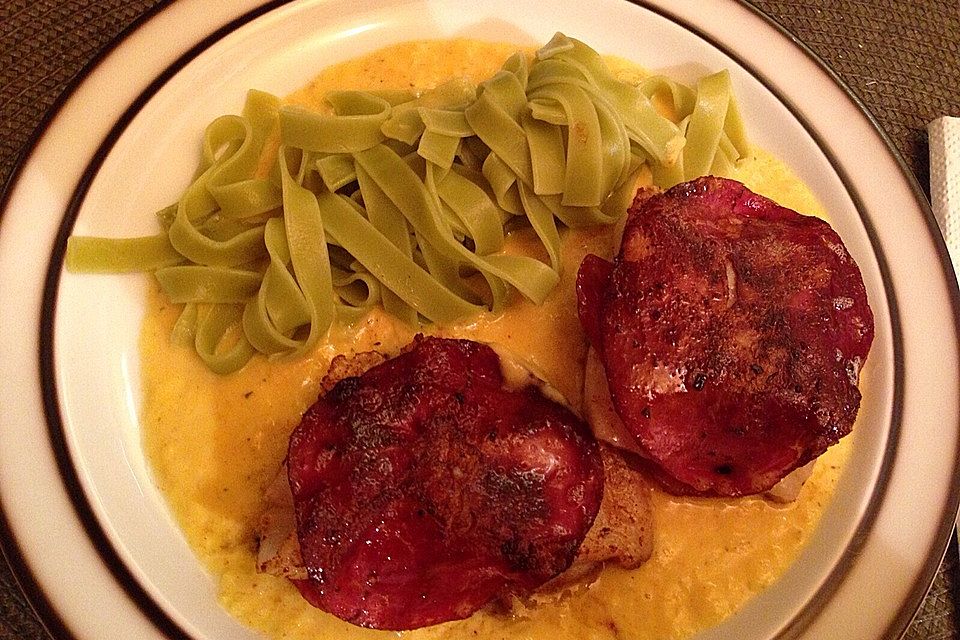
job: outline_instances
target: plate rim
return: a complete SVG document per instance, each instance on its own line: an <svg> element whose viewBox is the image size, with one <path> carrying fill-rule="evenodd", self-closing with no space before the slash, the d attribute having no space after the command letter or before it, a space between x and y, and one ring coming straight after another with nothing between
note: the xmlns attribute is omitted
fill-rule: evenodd
<svg viewBox="0 0 960 640"><path fill-rule="evenodd" d="M102 544L113 560L105 563L130 597L130 588L139 594L131 599L142 608L145 600L157 609L148 616L161 632L172 638L191 638L153 601L119 557L89 505L77 478L77 472L65 442L54 373L52 333L63 247L90 182L105 157L135 114L170 78L204 50L240 26L295 0L267 0L208 34L157 75L115 121L89 161L73 191L67 211L60 221L57 236L44 278L43 309L41 313L39 363L48 436L72 505L102 558ZM747 9L790 40L838 86L869 123L895 161L923 214L926 230L938 252L939 261L948 281L954 285L949 293L955 334L960 336L960 297L956 289L956 276L924 192L895 145L860 98L816 53L763 11L746 0L732 0L736 4ZM623 0L658 14L704 40L742 66L788 109L825 155L851 197L867 232L885 284L889 284L889 268L872 226L851 183L821 139L793 105L764 76L725 45L686 20L646 0ZM0 224L13 190L48 127L58 117L66 103L111 52L123 43L132 33L171 6L173 0L163 0L136 19L100 50L58 97L18 155L0 194ZM48 633L57 630L57 637L74 637L34 576L8 521L6 511L0 502L0 547L18 582ZM909 591L914 598L903 604L888 629L887 635L906 629L921 602L947 548L955 515L950 508L960 503L960 487L954 486L944 507L943 520L938 528L938 545L933 545L923 564L924 570ZM899 420L903 386L896 382L903 373L902 337L895 291L885 285L884 292L891 311L895 372L893 421L897 422L894 447L899 441ZM872 516L867 529L871 528L881 501L875 486L870 498ZM893 458L886 454L879 478L882 484ZM960 473L960 451L954 457L954 474ZM776 637L787 637L794 621ZM63 472L68 466L74 483ZM858 538L864 521L857 525ZM118 567L127 575L117 576ZM91 526L97 533L91 536Z"/></svg>

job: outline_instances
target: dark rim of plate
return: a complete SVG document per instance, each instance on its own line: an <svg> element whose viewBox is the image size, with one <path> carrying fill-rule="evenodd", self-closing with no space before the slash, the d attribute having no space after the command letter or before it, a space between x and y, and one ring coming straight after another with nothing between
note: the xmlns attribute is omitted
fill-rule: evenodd
<svg viewBox="0 0 960 640"><path fill-rule="evenodd" d="M122 560L97 519L82 488L65 440L54 373L53 334L57 295L65 245L90 184L112 148L136 114L172 78L192 60L233 31L291 0L271 0L217 29L181 56L151 83L123 113L99 147L77 185L62 220L46 274L41 314L39 362L48 435L63 481L79 519L112 576L146 617L168 638L187 639L191 637L152 599ZM823 140L794 106L775 89L776 85L717 40L662 8L650 6L646 0L630 0L701 38L739 64L783 103L825 154L853 200L868 235L884 281L884 289L890 310L894 352L894 393L890 434L878 485L874 489L865 515L840 561L801 612L783 628L776 638L797 637L841 584L852 561L874 523L896 454L900 435L904 366L902 336L897 301L890 285L890 271L872 223L855 188ZM825 62L767 15L744 0L735 0L793 43L840 87L881 137L922 209L927 230L935 244L945 274L950 282L956 283L950 259L922 190L897 150L864 104ZM27 563L0 504L0 546L26 596L50 634L58 638L76 638L45 594ZM953 486L943 512L937 542L929 552L922 572L883 637L900 638L919 606L947 547L960 494L960 486ZM5 209L12 190L45 130L77 88L124 39L171 4L166 0L138 18L88 64L55 103L19 157L0 198L0 216ZM960 298L955 286L950 296L956 334L960 337ZM960 475L960 450L954 457L954 475Z"/></svg>

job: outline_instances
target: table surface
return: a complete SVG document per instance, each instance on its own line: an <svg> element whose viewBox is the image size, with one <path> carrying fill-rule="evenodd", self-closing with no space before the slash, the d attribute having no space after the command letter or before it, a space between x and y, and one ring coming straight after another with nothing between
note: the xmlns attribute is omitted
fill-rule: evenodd
<svg viewBox="0 0 960 640"><path fill-rule="evenodd" d="M940 115L960 116L960 0L752 0L753 4L772 17L828 63L869 109L926 191L929 187L929 164L925 125ZM0 0L0 184L5 184L34 131L58 97L68 89L78 73L138 17L166 0ZM930 591L905 637L911 640L938 640L960 638L960 565L954 538ZM47 638L5 563L0 562L0 640Z"/></svg>

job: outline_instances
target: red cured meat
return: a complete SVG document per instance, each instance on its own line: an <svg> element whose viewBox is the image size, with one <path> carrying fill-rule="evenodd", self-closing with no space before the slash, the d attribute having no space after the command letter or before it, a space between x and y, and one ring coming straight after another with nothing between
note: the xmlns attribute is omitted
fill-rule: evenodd
<svg viewBox="0 0 960 640"><path fill-rule="evenodd" d="M295 581L305 598L314 605L352 623L380 629L410 629L463 618L498 596L530 591L568 568L599 509L603 488L603 469L598 447L587 427L571 412L534 389L512 390L504 388L498 356L486 345L464 340L418 338L405 352L357 377L345 378L310 408L290 438L288 461L300 545L309 580Z"/></svg>
<svg viewBox="0 0 960 640"><path fill-rule="evenodd" d="M814 459L851 430L861 401L857 376L873 340L873 319L859 270L837 234L825 221L789 210L731 180L709 177L682 184L660 194L641 193L631 207L620 250L613 264L591 255L581 264L577 284L580 319L604 366L616 411L669 489L680 492L731 496L765 491L794 469Z"/></svg>

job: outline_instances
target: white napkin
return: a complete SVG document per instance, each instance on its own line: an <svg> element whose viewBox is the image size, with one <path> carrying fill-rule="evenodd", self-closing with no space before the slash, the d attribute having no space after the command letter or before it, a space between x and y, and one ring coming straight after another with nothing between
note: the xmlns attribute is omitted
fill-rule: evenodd
<svg viewBox="0 0 960 640"><path fill-rule="evenodd" d="M955 273L960 274L960 117L942 117L928 124L930 164L931 200L934 215L939 225L953 263ZM957 521L957 536L960 541L960 517Z"/></svg>
<svg viewBox="0 0 960 640"><path fill-rule="evenodd" d="M933 212L938 223L952 259L955 272L960 274L960 117L942 117L928 124L930 165L931 195Z"/></svg>

